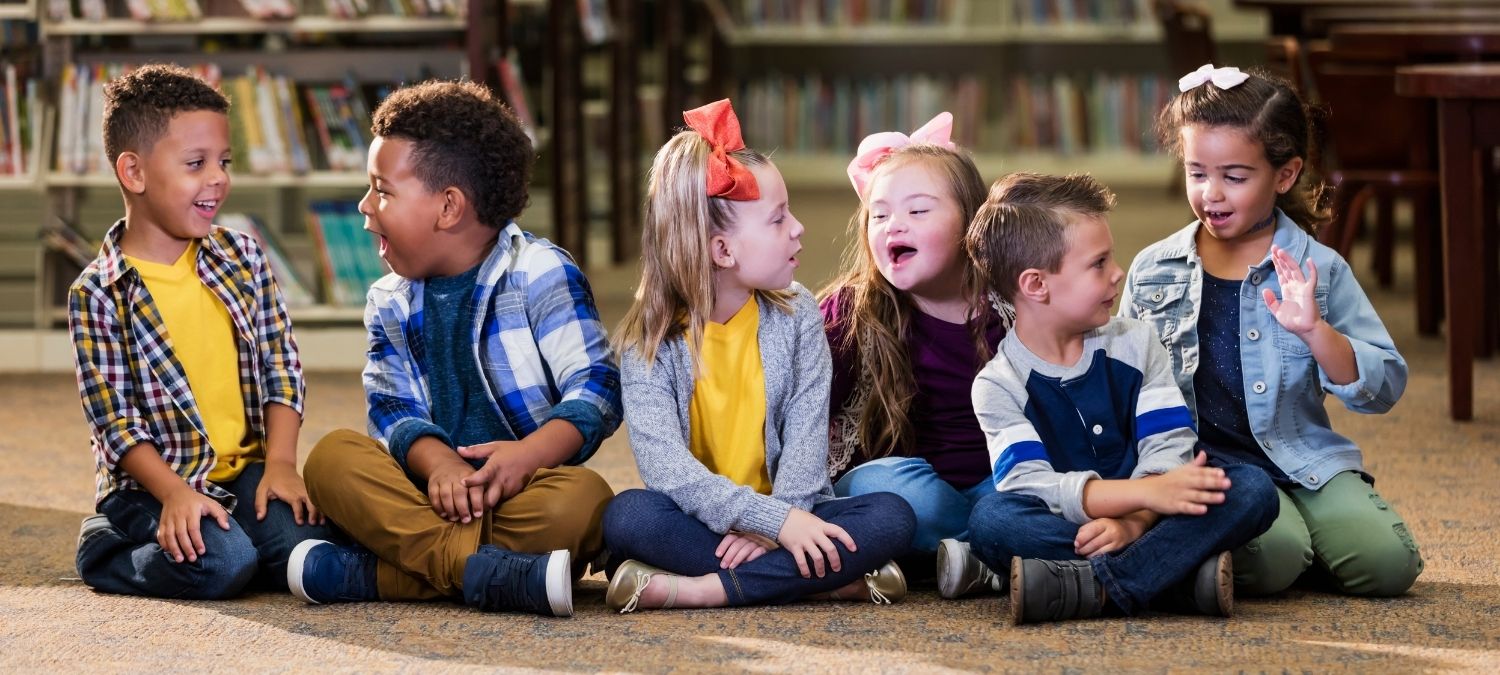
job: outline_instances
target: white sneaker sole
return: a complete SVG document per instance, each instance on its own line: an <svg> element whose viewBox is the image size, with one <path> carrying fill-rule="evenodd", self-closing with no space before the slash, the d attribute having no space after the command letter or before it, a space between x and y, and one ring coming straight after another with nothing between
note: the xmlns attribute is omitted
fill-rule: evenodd
<svg viewBox="0 0 1500 675"><path fill-rule="evenodd" d="M548 600L552 614L559 617L569 617L573 615L573 592L571 566L571 554L567 549L553 551L548 560L546 572L546 587Z"/></svg>
<svg viewBox="0 0 1500 675"><path fill-rule="evenodd" d="M331 542L309 539L301 542L294 548L289 557L287 565L287 581L290 592L296 597L309 604L322 604L309 596L303 584L303 574L306 557L313 547Z"/></svg>
<svg viewBox="0 0 1500 675"><path fill-rule="evenodd" d="M940 597L947 599L955 599L962 595L961 589L958 588L967 559L968 554L963 549L963 543L953 539L942 539L936 554L937 582Z"/></svg>

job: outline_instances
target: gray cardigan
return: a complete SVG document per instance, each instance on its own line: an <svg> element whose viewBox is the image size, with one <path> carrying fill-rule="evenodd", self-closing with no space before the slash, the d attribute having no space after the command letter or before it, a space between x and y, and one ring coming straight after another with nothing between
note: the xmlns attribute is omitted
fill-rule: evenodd
<svg viewBox="0 0 1500 675"><path fill-rule="evenodd" d="M773 487L769 497L709 471L690 451L690 404L694 389L693 367L684 335L663 343L650 369L634 348L626 351L621 360L624 417L641 478L649 489L668 495L683 510L719 534L732 530L757 534L775 540L791 508L810 510L814 504L835 498L826 470L831 357L818 306L807 289L794 282L791 315L760 299L757 337L765 376L766 414L764 437L767 472Z"/></svg>

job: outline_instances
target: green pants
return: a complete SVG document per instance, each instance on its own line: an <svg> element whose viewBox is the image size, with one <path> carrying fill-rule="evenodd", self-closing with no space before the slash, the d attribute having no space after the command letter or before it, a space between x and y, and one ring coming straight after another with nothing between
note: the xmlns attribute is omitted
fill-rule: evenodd
<svg viewBox="0 0 1500 675"><path fill-rule="evenodd" d="M1358 473L1348 471L1337 475L1317 492L1300 486L1279 489L1280 513L1269 530L1233 553L1236 589L1252 595L1277 593L1287 588L1316 562L1331 577L1337 591L1352 595L1397 596L1408 590L1424 567L1417 545L1403 520Z"/></svg>

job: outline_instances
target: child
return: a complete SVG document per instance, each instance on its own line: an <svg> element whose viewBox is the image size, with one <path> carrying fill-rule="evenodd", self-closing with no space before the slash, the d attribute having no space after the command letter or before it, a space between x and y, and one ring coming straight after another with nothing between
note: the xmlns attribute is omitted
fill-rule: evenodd
<svg viewBox="0 0 1500 675"><path fill-rule="evenodd" d="M1308 119L1296 90L1275 77L1207 66L1181 79L1182 94L1161 113L1158 126L1163 142L1184 161L1188 200L1198 220L1135 257L1119 312L1153 322L1168 348L1177 381L1197 419L1201 440L1215 466L1246 464L1264 469L1279 486L1280 515L1267 533L1235 552L1236 584L1244 591L1262 595L1286 589L1316 561L1344 594L1397 596L1412 586L1424 563L1403 519L1374 491L1357 446L1331 429L1323 405L1326 391L1358 413L1384 413L1398 401L1406 384L1407 366L1345 260L1310 235L1326 219L1302 174L1309 141Z"/></svg>
<svg viewBox="0 0 1500 675"><path fill-rule="evenodd" d="M996 182L965 240L975 265L993 292L1015 305L1015 325L973 384L974 407L989 441L996 491L980 500L970 520L971 543L990 569L1010 569L1011 619L1016 623L1097 616L1109 605L1129 615L1143 611L1157 596L1180 608L1228 617L1232 610L1231 562L1227 551L1266 530L1275 516L1274 487L1262 471L1253 467L1207 468L1203 453L1193 456L1195 438L1189 413L1168 371L1168 359L1149 323L1109 316L1123 273L1115 263L1107 215L1115 196L1087 175L1053 176L1014 174Z"/></svg>
<svg viewBox="0 0 1500 675"><path fill-rule="evenodd" d="M235 596L250 583L284 590L287 556L301 540L331 536L295 469L304 384L289 319L264 254L250 237L213 225L213 217L228 196L230 152L227 98L187 71L173 66L149 65L135 70L105 86L104 140L125 200L125 217L108 230L99 254L69 289L69 319L77 375L97 466L96 515L83 520L76 559L82 581L100 591L170 598L220 599Z"/></svg>
<svg viewBox="0 0 1500 675"><path fill-rule="evenodd" d="M648 489L620 493L606 513L605 538L614 557L625 561L612 575L605 603L615 610L785 603L816 594L890 602L905 596L905 579L890 559L908 545L913 523L911 508L893 494L878 494L835 500L825 471L829 356L816 304L806 289L792 282L803 228L788 209L785 184L771 161L744 146L736 117L727 99L684 113L690 129L680 132L658 152L651 171L643 237L643 274L640 288L616 338L621 354L628 427L640 474Z"/></svg>
<svg viewBox="0 0 1500 675"><path fill-rule="evenodd" d="M370 358L364 370L370 436L343 429L323 438L311 452L305 469L312 498L363 546L310 543L295 551L289 572L294 593L312 603L454 597L483 611L518 610L553 616L572 615L572 582L602 549L600 518L612 492L601 476L575 465L589 458L620 421L618 373L586 280L566 252L521 230L514 220L525 206L533 149L512 113L483 87L472 83L430 82L395 91L375 111L368 169L371 186L359 207L393 273L373 284L366 311Z"/></svg>
<svg viewBox="0 0 1500 675"><path fill-rule="evenodd" d="M1002 589L1004 577L992 574L968 552L968 520L975 502L990 491L988 452L969 397L974 377L1004 334L999 316L987 303L970 303L974 274L960 246L970 221L984 199L985 184L971 159L951 143L952 114L943 112L909 137L896 131L867 136L847 171L862 203L850 223L850 244L843 273L823 291L822 311L834 361L830 406L832 426L829 468L839 497L889 491L904 497L918 516L912 547L927 569L936 550L939 593L949 598L985 588Z"/></svg>

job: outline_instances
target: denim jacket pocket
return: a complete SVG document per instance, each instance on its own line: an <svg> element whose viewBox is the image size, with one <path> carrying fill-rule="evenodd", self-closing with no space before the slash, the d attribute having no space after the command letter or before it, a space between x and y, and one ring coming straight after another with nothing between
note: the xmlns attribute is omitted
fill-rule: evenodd
<svg viewBox="0 0 1500 675"><path fill-rule="evenodd" d="M1137 314L1141 319L1153 323L1164 342L1175 333L1183 313L1180 305L1185 295L1187 284L1174 282L1162 283L1138 282L1132 290L1132 297L1128 300L1133 303Z"/></svg>
<svg viewBox="0 0 1500 675"><path fill-rule="evenodd" d="M1302 357L1311 355L1310 348L1304 340L1286 329L1268 312L1268 322L1271 326L1277 347L1284 353ZM1326 287L1321 286L1315 290L1315 299L1319 308L1320 317L1326 317L1328 312L1328 292Z"/></svg>

